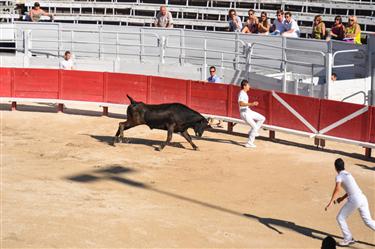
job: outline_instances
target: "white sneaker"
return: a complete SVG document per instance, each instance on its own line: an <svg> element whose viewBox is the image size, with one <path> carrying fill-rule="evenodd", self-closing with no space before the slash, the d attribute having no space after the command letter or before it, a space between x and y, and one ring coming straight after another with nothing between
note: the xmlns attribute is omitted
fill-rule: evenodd
<svg viewBox="0 0 375 249"><path fill-rule="evenodd" d="M247 148L254 148L257 146L254 144L250 143L246 143L244 146Z"/></svg>
<svg viewBox="0 0 375 249"><path fill-rule="evenodd" d="M257 131L254 135L255 137L259 137L260 135Z"/></svg>
<svg viewBox="0 0 375 249"><path fill-rule="evenodd" d="M348 246L355 243L355 240L353 239L349 240L345 240L345 239L341 241L338 243L339 246L344 247Z"/></svg>

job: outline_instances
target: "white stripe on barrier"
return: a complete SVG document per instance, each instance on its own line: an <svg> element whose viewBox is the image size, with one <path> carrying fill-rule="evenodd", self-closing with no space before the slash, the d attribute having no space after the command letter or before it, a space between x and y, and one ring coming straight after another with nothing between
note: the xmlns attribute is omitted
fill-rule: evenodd
<svg viewBox="0 0 375 249"><path fill-rule="evenodd" d="M275 91L272 91L272 96L274 97L286 108L298 119L314 133L318 133L318 131L303 117L293 108L277 94L276 93Z"/></svg>
<svg viewBox="0 0 375 249"><path fill-rule="evenodd" d="M347 116L334 123L319 131L319 134L323 134L341 125L358 116L368 111L368 106L366 106Z"/></svg>

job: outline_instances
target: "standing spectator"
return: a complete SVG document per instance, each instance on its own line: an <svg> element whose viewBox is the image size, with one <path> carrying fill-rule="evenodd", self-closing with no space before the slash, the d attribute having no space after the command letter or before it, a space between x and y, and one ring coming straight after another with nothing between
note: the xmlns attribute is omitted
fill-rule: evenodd
<svg viewBox="0 0 375 249"><path fill-rule="evenodd" d="M292 14L290 12L286 12L285 14L284 27L285 31L281 34L286 37L291 37L298 38L300 34L300 30L298 25L296 21L292 18Z"/></svg>
<svg viewBox="0 0 375 249"><path fill-rule="evenodd" d="M221 83L221 79L220 77L216 75L216 70L215 66L211 66L209 69L210 75L210 77L208 77L207 81L213 83Z"/></svg>
<svg viewBox="0 0 375 249"><path fill-rule="evenodd" d="M267 16L267 13L263 11L261 14L260 20L258 26L258 32L259 34L268 35L271 27L270 23Z"/></svg>
<svg viewBox="0 0 375 249"><path fill-rule="evenodd" d="M242 33L258 33L258 26L259 22L257 17L255 15L255 11L251 9L248 12L248 18L246 22L245 26L242 31Z"/></svg>
<svg viewBox="0 0 375 249"><path fill-rule="evenodd" d="M337 216L337 222L338 222L343 234L344 240L338 243L341 246L348 246L351 244L356 243L352 235L346 222L347 217L351 214L358 209L361 217L365 224L371 229L375 231L375 221L371 217L368 201L366 197L361 190L357 184L353 176L349 172L345 170L345 166L344 162L341 158L337 158L334 163L337 174L336 179L336 183L330 200L328 204L325 208L326 211L333 204L338 204L347 199L346 203L343 206L340 210ZM336 198L342 188L343 188L346 193L341 197Z"/></svg>
<svg viewBox="0 0 375 249"><path fill-rule="evenodd" d="M230 9L228 13L229 19L228 23L229 25L229 31L234 32L241 32L242 28L242 23L241 19L237 16L236 11L234 9Z"/></svg>
<svg viewBox="0 0 375 249"><path fill-rule="evenodd" d="M342 17L340 16L336 16L335 18L335 22L331 29L330 33L330 37L333 39L338 40L343 40L345 36L345 28L343 24L342 23Z"/></svg>
<svg viewBox="0 0 375 249"><path fill-rule="evenodd" d="M173 21L172 14L168 11L167 10L166 6L161 6L160 9L161 10L157 13L156 18L154 22L154 26L157 27L169 28L173 28Z"/></svg>
<svg viewBox="0 0 375 249"><path fill-rule="evenodd" d="M346 28L345 32L345 36L344 40L346 39L355 41L354 42L354 44L361 44L361 28L359 24L357 22L357 17L355 16L349 16L348 21L348 25Z"/></svg>
<svg viewBox="0 0 375 249"><path fill-rule="evenodd" d="M245 147L250 148L255 148L256 146L254 143L255 137L259 136L258 132L262 125L265 120L264 116L252 110L248 107L253 106L258 106L259 103L256 101L249 103L249 98L247 93L250 89L250 86L247 80L242 80L241 85L241 90L238 97L238 102L240 111L240 115L243 120L248 124L251 126L251 131L250 129L248 141L245 145Z"/></svg>
<svg viewBox="0 0 375 249"><path fill-rule="evenodd" d="M332 73L331 78L332 81L336 81L337 79L337 74L336 73Z"/></svg>
<svg viewBox="0 0 375 249"><path fill-rule="evenodd" d="M221 83L221 79L220 77L216 75L216 70L215 66L211 66L209 69L210 75L210 77L208 77L207 81L213 83ZM220 119L216 127L223 128L223 123ZM208 119L210 125L214 125L213 124L215 120L211 118Z"/></svg>
<svg viewBox="0 0 375 249"><path fill-rule="evenodd" d="M283 10L279 9L276 13L276 18L273 23L272 27L272 31L271 35L280 35L285 31L284 22L284 14Z"/></svg>
<svg viewBox="0 0 375 249"><path fill-rule="evenodd" d="M322 17L320 15L316 15L314 19L312 34L312 38L315 39L325 39L326 34L326 30L325 23L322 21Z"/></svg>
<svg viewBox="0 0 375 249"><path fill-rule="evenodd" d="M61 62L60 60L60 66L59 64L60 69L68 70L72 70L76 69L74 67L74 63L71 57L72 57L71 53L70 51L66 51L64 54L64 58Z"/></svg>
<svg viewBox="0 0 375 249"><path fill-rule="evenodd" d="M49 16L53 21L53 15L47 12L40 8L40 6L39 2L35 2L34 5L34 7L30 10L29 15L29 20L33 22L38 22L40 20L41 16Z"/></svg>

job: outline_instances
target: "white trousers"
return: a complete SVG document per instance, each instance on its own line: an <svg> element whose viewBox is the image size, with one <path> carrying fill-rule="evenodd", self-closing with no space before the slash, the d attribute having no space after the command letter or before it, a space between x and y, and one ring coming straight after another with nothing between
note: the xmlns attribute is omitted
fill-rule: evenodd
<svg viewBox="0 0 375 249"><path fill-rule="evenodd" d="M241 111L240 114L241 118L248 124L251 126L251 131L250 129L249 134L248 143L250 144L254 143L255 137L255 135L261 127L265 120L265 117L262 115L256 112L249 109L245 110L247 111Z"/></svg>
<svg viewBox="0 0 375 249"><path fill-rule="evenodd" d="M357 194L359 195L351 196L349 197L347 202L344 205L339 212L337 216L337 221L339 224L343 234L345 240L349 240L353 239L352 235L346 222L346 218L357 209L358 209L361 217L365 224L373 230L375 231L375 221L371 218L371 214L370 214L368 202L366 196L362 194Z"/></svg>

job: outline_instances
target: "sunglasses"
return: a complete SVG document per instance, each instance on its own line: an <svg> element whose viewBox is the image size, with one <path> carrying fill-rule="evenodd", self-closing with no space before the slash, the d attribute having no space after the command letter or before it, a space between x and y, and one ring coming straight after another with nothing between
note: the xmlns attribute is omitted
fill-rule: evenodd
<svg viewBox="0 0 375 249"><path fill-rule="evenodd" d="M280 15L276 15L279 16L284 16L282 14L278 14Z"/></svg>
<svg viewBox="0 0 375 249"><path fill-rule="evenodd" d="M355 21L353 19L349 19L349 21Z"/></svg>
<svg viewBox="0 0 375 249"><path fill-rule="evenodd" d="M210 70L211 74L213 72L217 72L214 70Z"/></svg>

